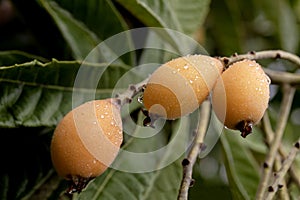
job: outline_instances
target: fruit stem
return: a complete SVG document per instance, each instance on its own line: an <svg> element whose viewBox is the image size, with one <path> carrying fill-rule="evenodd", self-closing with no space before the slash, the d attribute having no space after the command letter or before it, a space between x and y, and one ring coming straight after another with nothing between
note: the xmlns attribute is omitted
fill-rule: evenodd
<svg viewBox="0 0 300 200"><path fill-rule="evenodd" d="M236 125L236 128L241 132L241 136L244 138L251 133L252 133L253 126L253 122L249 121L246 121L244 120L240 122Z"/></svg>
<svg viewBox="0 0 300 200"><path fill-rule="evenodd" d="M148 81L149 78L146 78L146 79L134 85L129 85L128 89L122 93L116 95L116 99L118 100L118 104L121 106L122 106L128 103L132 103L131 102L133 98L134 97L144 89L144 87Z"/></svg>

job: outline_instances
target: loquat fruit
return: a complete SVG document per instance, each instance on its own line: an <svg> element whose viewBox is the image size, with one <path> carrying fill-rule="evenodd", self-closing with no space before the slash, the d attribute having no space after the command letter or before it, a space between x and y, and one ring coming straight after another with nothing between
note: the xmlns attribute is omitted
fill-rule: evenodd
<svg viewBox="0 0 300 200"><path fill-rule="evenodd" d="M120 113L120 108L115 99L106 99L102 100L96 100L87 102L75 108L65 115L63 119L59 123L55 129L51 143L51 156L53 165L59 175L70 181L71 185L68 191L69 193L80 192L87 184L90 180L102 174L114 160L116 157L123 139L122 130L122 123Z"/></svg>
<svg viewBox="0 0 300 200"><path fill-rule="evenodd" d="M156 116L168 119L175 119L186 115L196 110L199 106L208 96L216 81L223 69L223 64L218 59L204 55L187 55L187 56L176 58L162 65L152 73L143 93L143 103L150 116Z"/></svg>
<svg viewBox="0 0 300 200"><path fill-rule="evenodd" d="M222 121L227 128L241 131L241 136L245 137L252 132L252 126L258 123L263 116L268 106L269 98L270 97L269 90L270 80L261 67L256 61L246 59L234 63L219 77L214 87L212 94L212 99L213 109L220 121Z"/></svg>

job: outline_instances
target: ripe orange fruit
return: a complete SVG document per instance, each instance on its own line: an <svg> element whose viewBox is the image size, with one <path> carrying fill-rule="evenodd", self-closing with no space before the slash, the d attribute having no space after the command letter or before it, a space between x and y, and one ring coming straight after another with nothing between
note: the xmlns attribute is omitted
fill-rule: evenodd
<svg viewBox="0 0 300 200"><path fill-rule="evenodd" d="M209 56L201 55L187 55L189 56L180 57L172 60L164 64L154 71L146 85L143 96L143 102L145 107L150 115L162 117L168 119L175 119L186 115L196 110L202 102L206 99L223 69L222 63L217 59Z"/></svg>
<svg viewBox="0 0 300 200"><path fill-rule="evenodd" d="M263 116L268 106L269 98L270 96L269 91L270 79L264 72L261 66L257 62L246 59L232 64L219 78L213 90L212 99L213 109L220 121L222 121L227 128L239 130L242 132L242 136L245 137L252 131L252 126L258 123Z"/></svg>
<svg viewBox="0 0 300 200"><path fill-rule="evenodd" d="M117 155L123 139L122 130L122 123L120 113L120 106L116 103L115 99L105 99L103 100L96 100L87 102L70 111L60 122L55 129L51 144L51 156L54 167L59 175L71 181L70 193L76 192L80 192L90 180L102 174L114 160Z"/></svg>

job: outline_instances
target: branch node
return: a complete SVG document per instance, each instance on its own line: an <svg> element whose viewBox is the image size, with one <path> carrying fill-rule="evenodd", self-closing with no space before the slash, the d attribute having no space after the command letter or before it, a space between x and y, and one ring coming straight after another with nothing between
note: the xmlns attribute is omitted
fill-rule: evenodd
<svg viewBox="0 0 300 200"><path fill-rule="evenodd" d="M206 144L202 143L198 144L200 145L200 149L202 152L206 150L207 146Z"/></svg>
<svg viewBox="0 0 300 200"><path fill-rule="evenodd" d="M249 54L254 55L257 53L254 51L250 51Z"/></svg>
<svg viewBox="0 0 300 200"><path fill-rule="evenodd" d="M136 86L132 84L130 84L129 87L129 89L135 92L136 90Z"/></svg>
<svg viewBox="0 0 300 200"><path fill-rule="evenodd" d="M190 164L190 161L186 158L185 157L182 161L182 166L186 166Z"/></svg>
<svg viewBox="0 0 300 200"><path fill-rule="evenodd" d="M132 102L132 98L126 97L125 99L125 103L131 103Z"/></svg>
<svg viewBox="0 0 300 200"><path fill-rule="evenodd" d="M191 178L189 187L193 187L196 181L194 180L196 179L192 179Z"/></svg>
<svg viewBox="0 0 300 200"><path fill-rule="evenodd" d="M271 186L268 187L268 192L274 192L274 188Z"/></svg>
<svg viewBox="0 0 300 200"><path fill-rule="evenodd" d="M222 59L225 65L227 65L228 64L230 60L228 58L224 58Z"/></svg>
<svg viewBox="0 0 300 200"><path fill-rule="evenodd" d="M296 142L294 146L296 147L294 148L300 149L300 143L298 142Z"/></svg>
<svg viewBox="0 0 300 200"><path fill-rule="evenodd" d="M281 57L281 54L280 53L276 53L276 54L275 58L278 59L282 58Z"/></svg>
<svg viewBox="0 0 300 200"><path fill-rule="evenodd" d="M116 100L116 104L120 106L121 106L122 102L121 99L117 98Z"/></svg>

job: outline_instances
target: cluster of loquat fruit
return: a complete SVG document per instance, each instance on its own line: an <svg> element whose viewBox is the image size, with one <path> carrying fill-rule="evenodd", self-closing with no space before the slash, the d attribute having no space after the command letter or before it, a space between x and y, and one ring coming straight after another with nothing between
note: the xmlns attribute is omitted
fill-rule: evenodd
<svg viewBox="0 0 300 200"><path fill-rule="evenodd" d="M151 124L157 117L161 117L171 120L180 118L189 114L196 110L211 94L211 100L214 112L218 118L227 128L241 131L241 136L246 137L252 130L252 126L259 122L268 106L269 98L269 90L270 80L258 63L252 60L245 59L234 63L225 69L224 64L218 58L202 55L187 55L187 56L176 58L162 65L152 73L145 87L143 94L143 103ZM116 98L90 101L83 104L69 112L60 122L55 129L51 145L51 156L53 164L58 174L71 182L68 193L80 192L90 180L102 174L114 160L117 155L123 140L122 129L122 123L120 111L121 107Z"/></svg>

